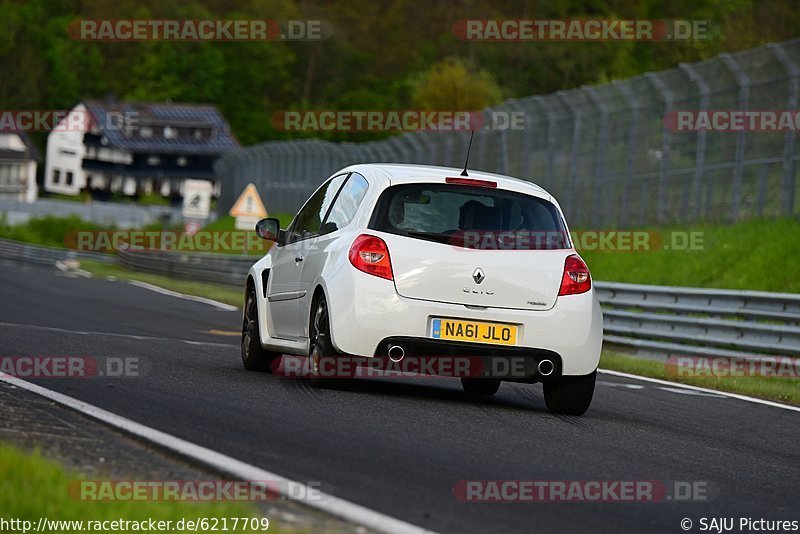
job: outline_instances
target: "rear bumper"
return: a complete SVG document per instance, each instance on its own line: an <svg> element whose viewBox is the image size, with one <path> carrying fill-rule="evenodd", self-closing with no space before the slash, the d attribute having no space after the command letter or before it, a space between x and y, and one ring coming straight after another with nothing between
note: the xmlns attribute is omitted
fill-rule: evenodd
<svg viewBox="0 0 800 534"><path fill-rule="evenodd" d="M404 362L416 360L417 364L410 367L431 371L428 373L463 378L495 378L507 381L532 383L559 378L562 374L562 361L560 355L550 350L522 347L505 347L483 344L447 341L425 338L401 337L388 337L379 344L374 357L388 357L389 346L401 346L405 353ZM548 362L552 367L547 367Z"/></svg>
<svg viewBox="0 0 800 534"><path fill-rule="evenodd" d="M447 342L430 339L431 321L437 317L518 324L518 345L512 348L460 342L449 345L447 350L462 351L461 353L491 356L517 350L534 360L544 354L555 354L558 358L557 369L561 376L587 375L598 367L602 342L602 314L593 289L584 294L559 297L551 310L537 311L488 308L479 309L458 305L404 298L398 295L393 282L363 273L350 273L324 282L331 319L331 335L334 346L343 353L369 357L385 353L387 341L391 339L406 339L427 350L442 350Z"/></svg>

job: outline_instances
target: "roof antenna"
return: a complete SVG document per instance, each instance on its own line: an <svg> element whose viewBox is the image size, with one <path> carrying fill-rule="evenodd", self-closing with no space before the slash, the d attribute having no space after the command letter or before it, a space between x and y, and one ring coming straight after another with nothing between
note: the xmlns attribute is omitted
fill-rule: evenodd
<svg viewBox="0 0 800 534"><path fill-rule="evenodd" d="M471 147L474 135L474 128L471 132L470 140L467 153L466 156L464 168L460 175L463 176L469 176L467 170L469 157L471 149Z"/></svg>

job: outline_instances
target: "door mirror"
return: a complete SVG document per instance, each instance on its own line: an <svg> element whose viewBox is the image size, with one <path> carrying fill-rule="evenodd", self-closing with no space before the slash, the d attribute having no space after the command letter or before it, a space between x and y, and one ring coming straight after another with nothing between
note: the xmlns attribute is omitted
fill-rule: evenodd
<svg viewBox="0 0 800 534"><path fill-rule="evenodd" d="M280 223L278 218L266 218L258 221L255 226L256 233L260 238L278 243L280 245L284 244L285 240L285 231L280 229Z"/></svg>

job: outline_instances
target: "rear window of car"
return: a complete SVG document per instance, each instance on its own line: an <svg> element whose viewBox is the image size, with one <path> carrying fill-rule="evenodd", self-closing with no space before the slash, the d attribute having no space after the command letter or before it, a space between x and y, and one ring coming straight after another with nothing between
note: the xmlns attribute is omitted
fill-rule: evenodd
<svg viewBox="0 0 800 534"><path fill-rule="evenodd" d="M376 230L408 237L476 249L522 249L526 250L563 249L570 247L569 238L560 213L554 204L538 197L501 189L449 184L420 184L393 185L381 194L369 227Z"/></svg>

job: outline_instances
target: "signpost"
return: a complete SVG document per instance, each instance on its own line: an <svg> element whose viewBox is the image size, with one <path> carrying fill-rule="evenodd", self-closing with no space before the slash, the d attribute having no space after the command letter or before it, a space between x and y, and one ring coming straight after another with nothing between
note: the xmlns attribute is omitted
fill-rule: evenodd
<svg viewBox="0 0 800 534"><path fill-rule="evenodd" d="M211 199L213 187L211 182L204 180L185 179L184 184L184 188L182 214L185 219L207 219L210 211Z"/></svg>
<svg viewBox="0 0 800 534"><path fill-rule="evenodd" d="M250 183L246 187L243 192L236 201L228 213L236 219L235 228L242 230L253 230L257 221L267 216L267 212L254 184Z"/></svg>

